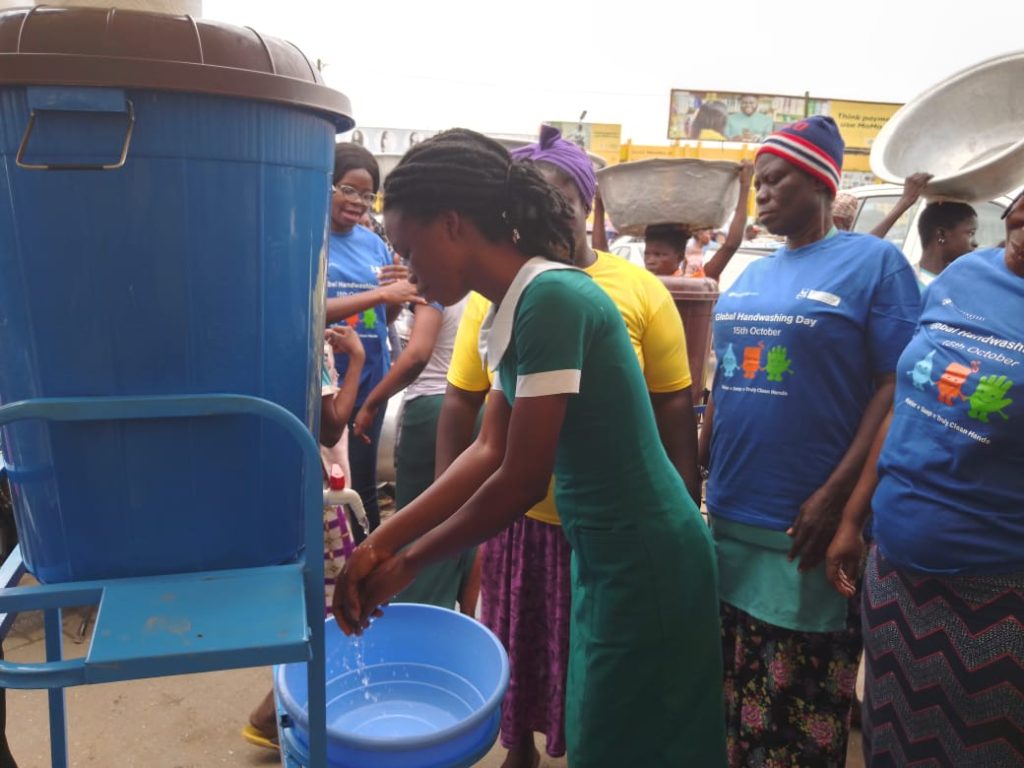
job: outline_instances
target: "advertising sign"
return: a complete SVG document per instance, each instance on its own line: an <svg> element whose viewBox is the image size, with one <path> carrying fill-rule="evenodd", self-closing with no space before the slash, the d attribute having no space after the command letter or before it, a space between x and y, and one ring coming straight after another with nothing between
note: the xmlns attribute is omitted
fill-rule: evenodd
<svg viewBox="0 0 1024 768"><path fill-rule="evenodd" d="M821 100L811 99L811 114L829 115L835 120L848 150L870 150L873 141L887 121L899 108L901 104L837 100Z"/></svg>
<svg viewBox="0 0 1024 768"><path fill-rule="evenodd" d="M619 162L621 147L621 124L581 123L577 121L544 121L549 125L558 128L566 139L572 141L590 152L603 158L607 163L612 164Z"/></svg>
<svg viewBox="0 0 1024 768"><path fill-rule="evenodd" d="M668 138L677 140L692 139L697 140L759 142L778 127L806 116L806 101L803 97L744 93L680 90L675 88L671 91Z"/></svg>
<svg viewBox="0 0 1024 768"><path fill-rule="evenodd" d="M683 90L673 89L670 95L668 138L678 140L760 142L775 129L809 115L818 114L831 116L835 120L848 150L867 151L884 124L901 105L896 104L764 94Z"/></svg>

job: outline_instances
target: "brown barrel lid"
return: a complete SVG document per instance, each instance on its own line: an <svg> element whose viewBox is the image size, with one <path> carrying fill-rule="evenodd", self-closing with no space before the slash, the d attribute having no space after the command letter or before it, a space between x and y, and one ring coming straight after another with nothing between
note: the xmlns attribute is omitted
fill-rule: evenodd
<svg viewBox="0 0 1024 768"><path fill-rule="evenodd" d="M256 30L183 16L88 7L52 8L39 6L0 13L0 85L53 85L110 87L189 92L273 102L325 112L341 132L354 127L348 97L324 85L317 67L292 43L259 34Z"/></svg>

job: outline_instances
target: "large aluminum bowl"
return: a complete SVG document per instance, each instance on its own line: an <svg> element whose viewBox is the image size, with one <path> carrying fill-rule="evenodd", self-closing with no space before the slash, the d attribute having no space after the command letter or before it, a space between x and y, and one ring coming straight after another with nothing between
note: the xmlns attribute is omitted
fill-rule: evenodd
<svg viewBox="0 0 1024 768"><path fill-rule="evenodd" d="M647 226L658 224L676 224L692 230L721 227L734 210L739 196L739 164L727 161L710 161L691 158L645 160L620 164L603 169L597 174L605 209L618 231L624 234L643 235Z"/></svg>
<svg viewBox="0 0 1024 768"><path fill-rule="evenodd" d="M873 143L870 160L873 173L886 180L899 183L915 172L930 172L934 177L925 190L925 197L974 201L988 200L1024 184L1024 99L1020 99L1020 84L1024 82L1024 55L1024 51L990 59L952 75L907 103L889 120Z"/></svg>

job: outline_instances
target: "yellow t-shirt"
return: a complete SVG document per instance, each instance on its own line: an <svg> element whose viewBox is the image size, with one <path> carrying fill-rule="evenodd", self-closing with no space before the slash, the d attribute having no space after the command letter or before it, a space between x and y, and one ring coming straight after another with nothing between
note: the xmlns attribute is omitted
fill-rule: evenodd
<svg viewBox="0 0 1024 768"><path fill-rule="evenodd" d="M657 393L675 392L690 386L692 382L682 321L669 292L658 278L644 269L614 255L597 251L597 261L585 270L616 304L622 315L650 392ZM478 392L490 389L492 377L480 355L479 332L491 303L480 294L472 293L466 305L457 333L447 378L452 385L464 390ZM552 480L547 497L527 513L531 518L550 524L560 524L554 501Z"/></svg>

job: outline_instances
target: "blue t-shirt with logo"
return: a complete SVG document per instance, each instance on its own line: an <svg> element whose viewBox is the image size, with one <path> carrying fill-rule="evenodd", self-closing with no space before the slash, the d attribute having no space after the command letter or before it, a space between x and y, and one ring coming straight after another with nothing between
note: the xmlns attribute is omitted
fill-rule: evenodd
<svg viewBox="0 0 1024 768"><path fill-rule="evenodd" d="M1006 268L1003 249L990 249L961 256L928 286L918 330L899 361L893 419L879 462L879 483L873 501L874 535L883 554L899 566L914 571L951 574L1024 572L1024 279Z"/></svg>
<svg viewBox="0 0 1024 768"><path fill-rule="evenodd" d="M392 257L384 241L374 233L361 226L357 226L347 233L331 233L329 243L329 256L327 273L326 296L332 298L360 293L377 288L379 284L376 269L392 264ZM372 390L388 372L391 363L387 342L387 328L386 305L379 304L341 321L356 329L366 354L355 406L361 405ZM348 363L348 356L340 355L335 358L339 381L343 379Z"/></svg>
<svg viewBox="0 0 1024 768"><path fill-rule="evenodd" d="M899 355L911 337L919 309L920 295L912 269L898 248L871 236L842 232L798 249L784 248L749 265L717 303L714 314L714 345L717 361L713 391L715 405L707 504L712 515L769 530L784 530L792 524L801 505L827 480L850 446L866 406L873 393L875 375L894 372Z"/></svg>

